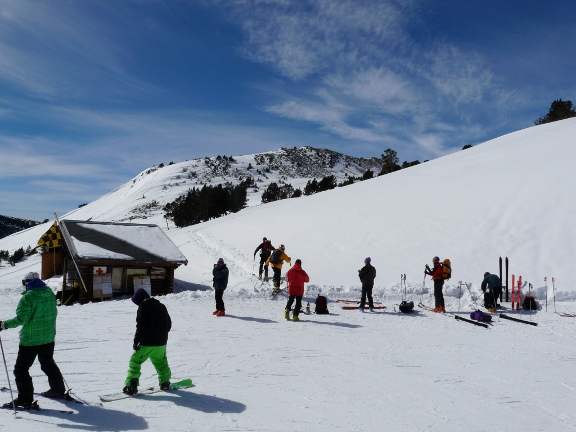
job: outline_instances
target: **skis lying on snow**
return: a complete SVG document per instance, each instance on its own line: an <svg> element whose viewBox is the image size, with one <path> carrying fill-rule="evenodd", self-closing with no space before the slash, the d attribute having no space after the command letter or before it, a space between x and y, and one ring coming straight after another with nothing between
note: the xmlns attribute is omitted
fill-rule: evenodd
<svg viewBox="0 0 576 432"><path fill-rule="evenodd" d="M499 314L500 318L503 318L509 320L526 324L536 326L539 324L535 322L526 321L521 319L515 318L509 316L504 314Z"/></svg>
<svg viewBox="0 0 576 432"><path fill-rule="evenodd" d="M64 398L46 398L49 399L64 402L72 402L84 405L86 403L84 402L79 400L75 398L74 398L67 393L66 393ZM0 390L2 392L8 392L11 390L7 387L2 387ZM45 397L42 393L36 392L32 393L36 396Z"/></svg>
<svg viewBox="0 0 576 432"><path fill-rule="evenodd" d="M48 409L44 408L40 408L37 401L34 401L30 408L26 409L20 406L16 406L15 410L19 412L42 413L54 413L71 414L75 414L75 412L70 410ZM0 405L0 408L7 410L14 411L14 407L12 403L8 405Z"/></svg>
<svg viewBox="0 0 576 432"><path fill-rule="evenodd" d="M455 319L458 320L462 321L482 327L486 328L490 328L488 324L479 322L465 318L462 317L457 315L454 315Z"/></svg>
<svg viewBox="0 0 576 432"><path fill-rule="evenodd" d="M560 312L557 312L557 314L563 317L576 317L576 314Z"/></svg>
<svg viewBox="0 0 576 432"><path fill-rule="evenodd" d="M489 328L489 324L479 322L465 318L455 314L448 312L443 312L439 314L449 317L453 317L457 320L468 323L473 324L480 327ZM432 308L421 303L417 305L424 309L429 311L433 311L433 309Z"/></svg>
<svg viewBox="0 0 576 432"><path fill-rule="evenodd" d="M131 395L126 394L122 392L115 393L106 395L99 395L100 400L104 402L109 402L126 398L136 397L155 393L165 391L160 389L158 385L139 390L137 394ZM191 379L186 379L172 383L171 382L170 390L176 390L193 387L194 386Z"/></svg>
<svg viewBox="0 0 576 432"><path fill-rule="evenodd" d="M345 310L357 310L361 307L357 306L342 306L342 309ZM373 309L386 309L386 306L374 306ZM365 307L365 309L370 309L367 307Z"/></svg>
<svg viewBox="0 0 576 432"><path fill-rule="evenodd" d="M359 304L360 302L361 301L353 300L349 300L339 299L335 301L339 303L355 303ZM383 304L380 302L372 302L375 304Z"/></svg>

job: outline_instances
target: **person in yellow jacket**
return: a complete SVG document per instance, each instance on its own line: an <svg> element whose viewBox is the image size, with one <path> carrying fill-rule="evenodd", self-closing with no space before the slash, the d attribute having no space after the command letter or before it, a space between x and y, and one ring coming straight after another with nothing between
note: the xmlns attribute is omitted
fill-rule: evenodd
<svg viewBox="0 0 576 432"><path fill-rule="evenodd" d="M265 265L267 266L270 264L272 268L274 274L273 278L273 282L274 288L278 290L280 285L281 269L284 262L291 263L291 258L285 254L285 247L282 243L279 248L274 251L267 260Z"/></svg>

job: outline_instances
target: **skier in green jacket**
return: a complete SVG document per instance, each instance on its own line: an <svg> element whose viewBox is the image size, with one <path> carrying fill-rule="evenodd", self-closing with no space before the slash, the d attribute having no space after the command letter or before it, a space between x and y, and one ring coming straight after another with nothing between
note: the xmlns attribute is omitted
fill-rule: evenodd
<svg viewBox="0 0 576 432"><path fill-rule="evenodd" d="M22 281L26 288L16 310L16 317L5 321L0 321L0 331L21 326L19 349L14 370L15 380L18 391L18 397L13 401L16 407L27 409L33 408L34 390L33 383L29 370L37 356L42 370L47 375L50 389L42 394L46 397L53 398L66 398L65 387L62 375L53 358L55 342L57 310L56 297L50 288L41 280L37 272L28 272ZM3 406L12 409L12 401Z"/></svg>

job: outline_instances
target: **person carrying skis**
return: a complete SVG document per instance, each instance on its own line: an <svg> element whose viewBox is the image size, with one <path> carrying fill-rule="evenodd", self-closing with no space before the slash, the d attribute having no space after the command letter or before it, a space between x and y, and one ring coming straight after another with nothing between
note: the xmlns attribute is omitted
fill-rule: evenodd
<svg viewBox="0 0 576 432"><path fill-rule="evenodd" d="M268 266L266 262L270 255L274 250L275 248L272 246L271 241L264 237L262 243L258 246L254 252L254 260L257 252L261 250L260 254L259 273L259 280L262 280L262 274L264 271L264 280L268 282Z"/></svg>
<svg viewBox="0 0 576 432"><path fill-rule="evenodd" d="M443 289L444 279L442 275L443 271L442 265L438 256L435 256L432 261L434 266L432 270L426 263L425 274L432 276L434 283L434 289L435 307L432 312L445 312L445 305L444 298L442 290Z"/></svg>
<svg viewBox="0 0 576 432"><path fill-rule="evenodd" d="M280 282L282 266L284 261L291 263L291 258L285 254L285 247L282 243L279 248L274 251L268 258L265 265L271 264L272 269L274 273L273 280L273 284L276 292L280 290Z"/></svg>
<svg viewBox="0 0 576 432"><path fill-rule="evenodd" d="M365 265L362 269L358 270L359 277L361 281L362 285L362 291L360 304L359 309L360 313L365 311L366 298L368 298L369 310L373 313L374 309L372 293L374 282L376 275L376 269L371 264L371 258L367 257L364 261Z"/></svg>
<svg viewBox="0 0 576 432"><path fill-rule="evenodd" d="M157 372L161 390L170 390L171 371L167 360L166 349L168 334L171 329L172 322L166 307L159 301L151 296L142 288L138 288L134 293L131 299L138 307L136 319L136 331L133 343L133 353L130 359L123 393L130 395L138 394L139 379L141 375L141 366L146 360L150 359Z"/></svg>
<svg viewBox="0 0 576 432"><path fill-rule="evenodd" d="M19 395L13 401L14 405L22 409L34 409L34 390L33 383L29 370L37 356L42 370L47 375L50 389L41 395L50 398L67 398L64 381L60 370L53 358L55 344L57 309L56 297L51 289L41 280L37 272L28 272L22 281L26 289L19 302L16 311L16 317L5 321L0 321L0 331L21 326L19 348L14 370L15 380ZM13 408L12 401L2 405L6 408Z"/></svg>
<svg viewBox="0 0 576 432"><path fill-rule="evenodd" d="M484 305L488 311L494 313L497 311L497 307L499 306L497 302L500 297L502 293L502 283L500 279L497 275L486 272L484 274L484 278L481 285L481 289L484 293Z"/></svg>
<svg viewBox="0 0 576 432"><path fill-rule="evenodd" d="M299 314L301 309L302 299L304 292L304 284L309 282L309 277L305 271L301 267L301 260L297 259L294 266L290 268L286 274L286 280L288 284L288 290L289 298L285 310L285 317L288 321L290 318L290 312L295 299L296 302L293 313L292 321L295 322L299 321Z"/></svg>
<svg viewBox="0 0 576 432"><path fill-rule="evenodd" d="M215 295L216 309L212 314L220 317L225 316L225 307L223 299L223 295L228 283L229 272L227 267L222 258L219 258L213 269L213 286L215 290Z"/></svg>

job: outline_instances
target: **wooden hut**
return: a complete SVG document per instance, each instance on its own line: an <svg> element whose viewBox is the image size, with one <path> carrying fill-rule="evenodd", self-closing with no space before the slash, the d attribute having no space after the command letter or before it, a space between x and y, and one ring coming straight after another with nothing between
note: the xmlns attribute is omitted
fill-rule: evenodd
<svg viewBox="0 0 576 432"><path fill-rule="evenodd" d="M157 225L69 220L59 220L56 231L62 241L48 245L47 252L42 255L43 269L53 267L57 254L61 256L63 283L62 304L69 304L76 299L81 303L86 303L95 299L102 299L118 295L131 295L138 286L145 289L152 295L161 295L173 292L174 270L182 264L187 265L188 261L166 234Z"/></svg>

